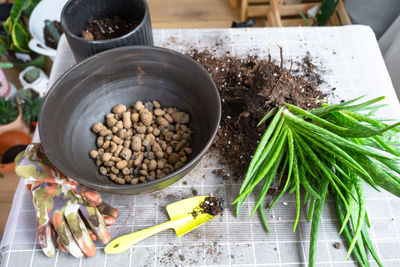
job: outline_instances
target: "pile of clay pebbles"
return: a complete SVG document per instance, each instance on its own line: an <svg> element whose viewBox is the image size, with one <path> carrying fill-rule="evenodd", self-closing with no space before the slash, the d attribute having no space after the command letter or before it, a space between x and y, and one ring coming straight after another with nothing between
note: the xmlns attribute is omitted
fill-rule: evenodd
<svg viewBox="0 0 400 267"><path fill-rule="evenodd" d="M192 152L190 146L192 131L187 125L190 120L190 115L173 107L162 108L158 101L146 102L137 101L129 108L122 104L113 107L112 112L105 115L105 123L99 122L92 126L92 130L97 136L96 142L97 150L90 151L90 157L94 159L99 169L100 174L105 175L110 178L113 182L120 184L128 183L133 184L142 183L162 178L172 172L181 168L187 161L189 156Z"/></svg>

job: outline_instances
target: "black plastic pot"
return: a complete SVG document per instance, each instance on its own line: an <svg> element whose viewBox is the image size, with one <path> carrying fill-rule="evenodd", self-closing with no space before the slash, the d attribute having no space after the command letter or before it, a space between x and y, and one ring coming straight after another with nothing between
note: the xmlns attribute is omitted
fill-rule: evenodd
<svg viewBox="0 0 400 267"><path fill-rule="evenodd" d="M61 14L61 24L67 39L75 58L78 62L90 56L102 51L118 47L132 45L148 45L152 46L154 44L153 39L149 10L146 0L70 0L65 5ZM106 17L119 16L126 20L134 20L141 21L139 25L132 31L127 34L120 37L108 40L96 40L90 41L80 37L81 32L86 29L89 18L98 19L108 18Z"/></svg>
<svg viewBox="0 0 400 267"><path fill-rule="evenodd" d="M99 190L123 194L134 194L150 192L161 189L179 180L199 163L203 155L211 145L218 129L221 113L221 107L219 93L208 73L195 61L175 51L156 47L144 46L128 46L105 51L83 61L73 67L62 76L51 88L47 94L40 111L38 124L40 136L44 151L51 162L64 173L81 183ZM191 118L189 125L193 132L191 147L193 152L188 159L187 164L180 169L160 179L138 185L126 184L122 185L115 184L105 176L101 175L94 161L89 156L89 152L95 148L96 136L91 130L92 125L98 122L104 122L105 115L117 104L124 104L128 106L138 100L144 101L157 100L165 107L173 106L190 114Z"/></svg>

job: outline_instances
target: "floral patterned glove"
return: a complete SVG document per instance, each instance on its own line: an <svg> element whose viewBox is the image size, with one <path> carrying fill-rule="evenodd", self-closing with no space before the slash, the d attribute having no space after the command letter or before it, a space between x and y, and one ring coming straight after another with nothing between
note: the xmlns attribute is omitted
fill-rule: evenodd
<svg viewBox="0 0 400 267"><path fill-rule="evenodd" d="M118 211L102 201L100 194L93 190L79 184L74 180L66 176L51 165L45 155L39 142L29 145L26 151L19 154L16 159L16 167L15 172L25 179L25 183L32 196L38 223L38 239L44 253L49 257L55 256L55 248L53 240L53 235L57 242L59 249L63 251L67 251L75 257L79 258L85 255L90 257L96 255L96 248L92 241L98 238L101 242L106 243L110 241L110 235L106 227L113 224L118 215Z"/></svg>

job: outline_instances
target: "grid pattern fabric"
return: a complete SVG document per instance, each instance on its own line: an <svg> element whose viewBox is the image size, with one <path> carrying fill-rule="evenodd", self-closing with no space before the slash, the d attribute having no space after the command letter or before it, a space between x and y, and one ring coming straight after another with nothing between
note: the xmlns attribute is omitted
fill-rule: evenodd
<svg viewBox="0 0 400 267"><path fill-rule="evenodd" d="M297 231L292 233L295 210L295 200L293 195L286 194L266 217L271 233L265 233L258 214L250 219L249 214L255 200L253 195L241 208L239 217L235 218L232 207L228 207L223 214L180 238L176 237L172 229L140 242L124 253L116 255L105 255L102 249L104 245L97 243L98 251L96 257L75 259L68 254L59 252L51 260L45 257L37 243L34 212L30 196L20 181L0 249L1 267L16 266L237 266L302 266L307 265L310 227L305 217L301 217ZM279 60L279 44L284 50L285 64L290 64L290 59L301 60L308 51L311 55L313 62L324 70L323 78L326 82L321 88L328 93L333 86L337 89L327 97L333 102L350 99L365 94L370 98L385 95L388 105L381 113L382 117L400 118L400 107L374 35L370 28L363 26L335 27L258 28L250 29L190 29L154 30L155 44L182 52L186 52L192 49L207 49L219 56L228 52L235 56L244 57L250 54L266 57L270 52L274 59ZM210 194L225 198L226 203L231 203L237 194L240 184L217 177L214 170L225 167L218 163L218 155L208 153L194 170L178 182L163 190L147 195L115 195L103 193L103 199L119 209L121 215L109 230L113 238L168 220L165 205L197 194L201 195ZM385 192L377 192L366 186L367 207L371 222L370 234L377 252L385 266L400 266L400 199ZM345 263L346 246L338 233L339 228L333 201L328 200L323 212L320 228L316 266L356 266L351 259ZM66 39L62 37L51 75L51 83L75 63ZM341 249L334 248L335 243L341 244Z"/></svg>

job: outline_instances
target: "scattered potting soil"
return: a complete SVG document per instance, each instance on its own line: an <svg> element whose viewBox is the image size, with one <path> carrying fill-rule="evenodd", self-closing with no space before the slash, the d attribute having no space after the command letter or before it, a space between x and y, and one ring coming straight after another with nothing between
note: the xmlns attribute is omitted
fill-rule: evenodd
<svg viewBox="0 0 400 267"><path fill-rule="evenodd" d="M3 155L1 161L2 164L5 164L13 162L16 156L21 152L25 150L27 146L25 145L16 145L14 146L9 148Z"/></svg>
<svg viewBox="0 0 400 267"><path fill-rule="evenodd" d="M275 186L270 188L269 188L267 193L269 194L267 195L270 195L274 197L278 195L280 191L281 190L277 187Z"/></svg>
<svg viewBox="0 0 400 267"><path fill-rule="evenodd" d="M198 212L195 210L193 210L191 214L192 214L193 218L196 218L198 216Z"/></svg>
<svg viewBox="0 0 400 267"><path fill-rule="evenodd" d="M156 261L162 266L185 266L202 265L205 255L207 260L211 259L210 260L215 262L219 262L219 259L225 256L226 252L224 249L225 245L214 242L198 242L198 244L186 244L170 246L169 248L157 254ZM147 266L154 264L153 257L147 257L149 260ZM200 236L198 240L203 240ZM146 248L147 251L150 248Z"/></svg>
<svg viewBox="0 0 400 267"><path fill-rule="evenodd" d="M230 177L230 173L226 173L224 169L216 169L211 172L215 174L219 177L222 177L223 180L228 180Z"/></svg>
<svg viewBox="0 0 400 267"><path fill-rule="evenodd" d="M58 44L58 41L54 39L47 27L45 26L43 30L44 34L44 38L46 46L56 49ZM56 28L59 34L61 35L63 34L63 30L60 22L55 20L52 22Z"/></svg>
<svg viewBox="0 0 400 267"><path fill-rule="evenodd" d="M212 197L206 197L204 201L200 204L200 208L202 208L202 210L201 212L207 213L213 216L215 216L223 212L224 206L224 202L222 198Z"/></svg>
<svg viewBox="0 0 400 267"><path fill-rule="evenodd" d="M140 21L130 20L132 21L126 20L118 16L115 16L107 18L101 19L96 19L90 18L87 24L87 29L81 32L81 36L87 40L107 40L119 37L124 35L135 29L139 25Z"/></svg>
<svg viewBox="0 0 400 267"><path fill-rule="evenodd" d="M333 247L337 249L340 249L341 248L341 244L338 242L337 242L333 244Z"/></svg>
<svg viewBox="0 0 400 267"><path fill-rule="evenodd" d="M255 56L250 56L245 59L235 58L228 54L218 58L208 51L200 52L194 49L188 54L206 69L213 79L219 91L222 103L222 116L219 130L213 144L220 154L220 163L228 165L233 179L243 178L259 140L265 130L268 122L257 128L258 123L268 111L277 106L283 106L286 102L308 110L321 106L314 100L324 98L323 94L316 88L323 82L319 74L317 67L312 64L310 54L306 55L302 62L291 62L289 70L283 66L283 58L281 50L281 63L270 59L260 59ZM222 172L218 170L218 175L223 177Z"/></svg>
<svg viewBox="0 0 400 267"><path fill-rule="evenodd" d="M193 196L197 196L198 195L198 191L196 189L192 188L192 192Z"/></svg>

